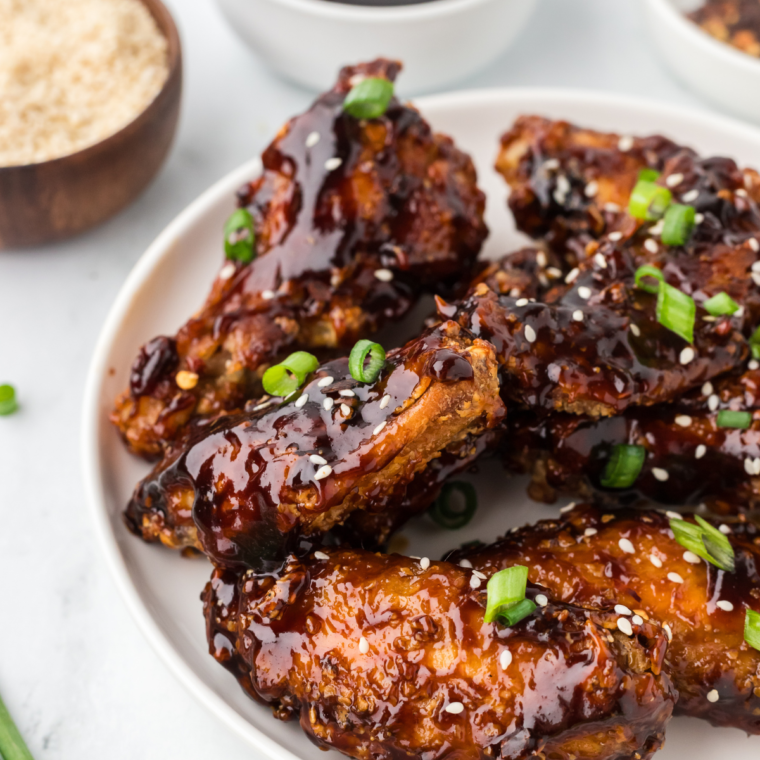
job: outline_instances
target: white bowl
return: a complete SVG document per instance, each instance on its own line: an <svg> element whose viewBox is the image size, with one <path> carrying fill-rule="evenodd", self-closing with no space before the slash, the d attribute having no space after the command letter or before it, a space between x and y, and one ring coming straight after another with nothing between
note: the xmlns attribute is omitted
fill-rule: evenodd
<svg viewBox="0 0 760 760"><path fill-rule="evenodd" d="M537 0L434 0L422 4L387 7L364 7L323 0L216 0L235 31L274 69L287 78L318 91L330 88L341 66L382 56L403 61L405 70L401 87L405 92L412 93L440 89L464 78L492 62L506 49L524 28Z"/></svg>
<svg viewBox="0 0 760 760"><path fill-rule="evenodd" d="M646 0L645 9L650 32L662 56L678 77L689 87L720 108L755 122L760 122L760 61L712 37L684 15L702 5L704 0Z"/></svg>
<svg viewBox="0 0 760 760"><path fill-rule="evenodd" d="M150 470L147 464L129 455L107 417L115 396L126 386L130 364L140 344L158 334L174 332L202 302L221 263L220 230L234 206L235 189L261 169L257 158L229 174L180 214L146 251L127 279L106 320L93 357L84 398L82 458L86 491L96 530L117 585L139 626L167 665L193 695L255 749L255 757L282 760L317 757L316 750L296 724L274 720L268 710L250 700L229 673L208 654L199 593L211 574L206 559L188 560L159 546L148 546L127 532L121 514L135 483ZM516 232L506 206L507 186L492 168L500 135L520 113L535 113L625 134L663 133L707 155L730 155L745 165L760 166L760 130L709 114L601 93L532 89L463 92L420 99L416 104L436 130L450 134L463 149L471 153L488 199L486 219L491 231L484 253L494 257L525 244L525 238ZM479 507L471 523L455 533L439 529L426 517L405 527L410 553L438 558L448 548L473 539L491 540L512 526L558 515L557 508L533 503L525 495L525 479L507 479L497 462L485 463L472 478L478 492ZM748 738L737 729L717 729L695 719L676 719L668 728L668 744L656 760L715 760L729 756L734 760L756 760L760 754L760 737Z"/></svg>

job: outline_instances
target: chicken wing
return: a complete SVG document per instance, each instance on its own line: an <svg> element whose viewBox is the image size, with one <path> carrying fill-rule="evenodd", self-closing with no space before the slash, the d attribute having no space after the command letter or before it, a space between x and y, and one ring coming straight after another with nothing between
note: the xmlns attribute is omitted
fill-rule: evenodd
<svg viewBox="0 0 760 760"><path fill-rule="evenodd" d="M237 202L253 216L257 256L249 263L229 260L221 269L203 308L172 337L159 337L144 345L132 368L129 389L118 398L112 417L132 451L152 459L160 456L166 443L177 439L190 420L238 410L249 399L261 394L260 379L265 369L296 349L317 350L324 359L329 349L350 347L357 339L406 314L423 291L438 292L467 281L487 231L483 221L484 197L477 187L473 163L447 136L435 135L416 109L393 99L383 117L362 121L343 111L343 102L352 85L365 76L394 80L401 64L382 59L341 70L337 84L306 112L288 122L262 156L263 175L240 190Z"/></svg>
<svg viewBox="0 0 760 760"><path fill-rule="evenodd" d="M322 749L335 749L361 760L373 758L501 758L517 760L539 757L586 760L647 758L662 744L664 727L672 712L674 697L669 680L660 670L667 642L660 626L641 620L627 634L616 628L616 615L549 601L512 628L484 622L486 588L473 583L471 573L451 564L355 551L326 549L288 560L277 572L260 575L217 569L203 595L211 654L234 673L251 697L270 705L278 719L298 718L306 734ZM545 590L531 585L526 596L537 599Z"/></svg>
<svg viewBox="0 0 760 760"><path fill-rule="evenodd" d="M668 516L654 511L623 510L608 514L598 508L583 505L555 520L548 520L514 531L492 545L480 549L455 552L447 558L490 577L495 571L517 564L529 567L529 580L546 587L556 599L566 603L609 609L632 624L642 619L661 623L671 639L665 659L665 667L680 695L675 712L706 719L715 725L739 727L749 733L760 734L760 653L743 640L746 609L760 611L760 533L754 525L740 522L723 527L735 551L735 572L727 573L687 551L674 539Z"/></svg>

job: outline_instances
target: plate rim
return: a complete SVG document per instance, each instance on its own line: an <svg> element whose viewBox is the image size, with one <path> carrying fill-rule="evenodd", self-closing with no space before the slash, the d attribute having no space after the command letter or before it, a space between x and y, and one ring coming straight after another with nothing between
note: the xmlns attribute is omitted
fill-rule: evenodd
<svg viewBox="0 0 760 760"><path fill-rule="evenodd" d="M107 509L99 454L100 406L101 387L107 375L107 360L113 340L135 297L159 263L171 250L173 244L200 217L229 193L261 171L261 159L257 157L245 162L219 179L180 212L158 235L139 258L123 283L101 327L86 376L81 417L80 456L85 498L100 549L121 597L138 628L169 671L197 701L248 744L254 746L271 760L304 760L276 740L269 737L232 707L190 668L157 623L132 580L116 534L112 531ZM465 108L472 104L496 106L516 99L555 106L584 103L615 109L620 108L684 119L693 118L715 129L756 141L760 149L760 128L729 117L696 107L674 105L646 98L577 88L525 87L497 87L454 91L416 98L413 103L423 113L445 108Z"/></svg>

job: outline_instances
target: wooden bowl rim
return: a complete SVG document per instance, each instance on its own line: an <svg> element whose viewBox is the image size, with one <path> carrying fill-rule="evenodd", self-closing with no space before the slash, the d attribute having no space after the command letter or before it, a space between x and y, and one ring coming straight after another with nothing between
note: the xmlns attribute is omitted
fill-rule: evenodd
<svg viewBox="0 0 760 760"><path fill-rule="evenodd" d="M167 40L167 57L168 71L166 80L159 91L146 107L133 119L127 123L116 132L99 141L72 153L45 161L7 166L0 166L0 174L8 174L15 171L38 170L42 167L58 167L68 161L85 163L90 159L111 148L114 143L120 142L125 133L138 131L144 122L149 119L169 91L179 85L178 76L181 72L182 58L181 40L173 16L161 0L138 0L146 7L153 17L161 33Z"/></svg>

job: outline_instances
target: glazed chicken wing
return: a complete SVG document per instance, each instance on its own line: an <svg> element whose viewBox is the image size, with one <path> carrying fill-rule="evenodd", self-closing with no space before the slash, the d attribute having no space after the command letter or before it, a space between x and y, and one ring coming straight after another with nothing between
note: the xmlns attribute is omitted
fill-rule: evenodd
<svg viewBox="0 0 760 760"><path fill-rule="evenodd" d="M633 624L630 635L618 630L615 615L550 601L513 627L484 622L486 588L472 583L472 574L450 563L327 548L299 559L292 557L275 573L258 575L218 569L203 594L211 655L234 672L250 696L271 706L279 719L298 718L304 731L318 746L364 760L372 758L500 758L514 760L543 757L583 760L647 758L662 744L664 727L673 709L674 694L661 666L667 642L661 628L646 621ZM529 586L527 597L536 599L544 589Z"/></svg>
<svg viewBox="0 0 760 760"><path fill-rule="evenodd" d="M365 76L394 80L401 65L383 59L342 70L335 88L321 96L307 112L288 122L262 156L262 176L240 190L237 202L253 216L257 255L251 262L229 261L223 266L203 307L172 337L159 337L144 345L133 366L128 390L118 398L112 417L132 451L152 459L160 456L166 443L177 439L190 421L240 409L247 400L261 394L260 379L266 369L296 349L316 350L324 359L331 348L348 348L359 338L406 314L423 291L439 292L467 280L487 231L483 221L484 197L477 187L473 163L447 137L435 134L416 110L393 99L383 117L360 121L343 110L343 102L352 85Z"/></svg>
<svg viewBox="0 0 760 760"><path fill-rule="evenodd" d="M684 549L674 538L667 516L658 512L623 510L610 513L585 505L565 514L560 520L547 520L515 531L489 547L453 553L448 559L490 576L496 571L516 564L529 567L529 581L543 585L561 602L612 610L632 626L642 619L662 623L670 639L664 665L680 695L675 712L706 719L715 725L739 727L749 733L760 734L760 653L743 640L746 609L760 611L760 533L754 525L738 523L723 527L734 549L736 570L727 573Z"/></svg>

